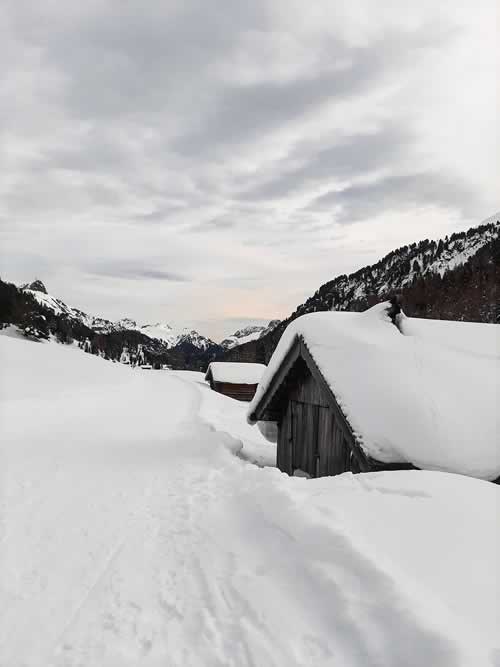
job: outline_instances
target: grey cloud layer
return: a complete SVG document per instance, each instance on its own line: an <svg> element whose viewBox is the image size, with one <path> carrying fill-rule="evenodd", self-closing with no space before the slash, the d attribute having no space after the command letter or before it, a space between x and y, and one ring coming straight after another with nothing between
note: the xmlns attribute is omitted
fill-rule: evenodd
<svg viewBox="0 0 500 667"><path fill-rule="evenodd" d="M304 191L313 186L338 179L346 179L365 174L390 163L395 159L400 158L412 143L412 138L406 129L396 126L386 126L376 132L345 137L330 146L317 148L315 151L301 144L284 160L275 167L276 177L240 194L244 199L255 200L280 199L298 191ZM288 165L298 162L300 166L290 169Z"/></svg>
<svg viewBox="0 0 500 667"><path fill-rule="evenodd" d="M276 164L271 178L252 183L252 178L241 188L242 174L228 176L223 167L239 151L239 158L255 160L251 144L258 146L276 131L285 130L326 106L353 99L363 100L362 94L381 85L427 51L443 44L450 38L448 29L423 24L412 30L388 31L368 44L352 46L329 30L310 44L311 64L307 69L292 61L287 72L272 76L272 65L246 81L244 64L237 65L243 52L243 63L260 57L249 49L271 44L280 35L267 2L240 2L209 6L199 0L174 4L152 3L145 8L125 3L89 4L74 12L56 7L50 15L27 4L12 5L12 26L19 31L23 44L38 49L47 71L59 73L60 85L54 85L52 101L73 131L45 143L19 178L26 196L21 204L17 195L10 195L10 205L35 206L44 172L47 176L47 191L66 186L68 205L87 206L90 200L103 207L114 208L122 200L136 197L144 201L146 210L136 212L137 219L167 221L173 196L180 206L205 205L227 208L221 198L231 202L280 200L296 192L329 185L337 179L355 179L373 170L397 164L403 152L411 150L414 141L409 128L394 123L342 137L327 135L321 148L311 149L305 136L299 144L288 148L287 155ZM234 224L223 211L193 223L192 228L231 228ZM424 203L429 188L414 197ZM82 175L76 187L71 174ZM334 203L347 202L348 193Z"/></svg>
<svg viewBox="0 0 500 667"><path fill-rule="evenodd" d="M430 173L413 173L386 177L369 183L353 185L339 191L326 193L313 201L307 208L312 211L330 211L336 207L341 207L336 216L337 222L344 224L367 220L377 215L380 211L391 212L413 207L438 205L445 207L460 206L468 215L472 215L477 205L476 196L464 183L455 181L442 174Z"/></svg>
<svg viewBox="0 0 500 667"><path fill-rule="evenodd" d="M189 278L180 274L159 269L149 268L146 266L142 266L132 261L122 262L105 261L94 265L92 263L88 264L87 272L91 274L121 279L136 280L148 279L169 282L176 282L178 283L189 282Z"/></svg>

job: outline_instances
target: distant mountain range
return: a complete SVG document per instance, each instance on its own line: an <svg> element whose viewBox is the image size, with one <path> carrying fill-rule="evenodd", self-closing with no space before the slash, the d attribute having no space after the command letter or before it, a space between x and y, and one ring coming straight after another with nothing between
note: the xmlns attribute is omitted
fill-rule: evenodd
<svg viewBox="0 0 500 667"><path fill-rule="evenodd" d="M218 344L194 330L174 328L166 323L140 324L126 317L115 322L91 315L70 306L50 294L40 280L18 287L0 280L0 328L6 324L16 324L27 336L35 338L53 337L65 344L76 340L80 346L113 360L119 360L124 348L134 351L140 345L149 364L156 365L167 364L180 369L204 370L210 361L217 359L267 363L288 323L306 313L329 310L346 310L361 311L396 294L400 295L406 314L417 317L500 323L500 214L496 214L479 226L436 241L428 239L398 248L374 264L364 267L349 275L340 275L323 285L284 321L273 320L268 326L252 325L242 328Z"/></svg>
<svg viewBox="0 0 500 667"><path fill-rule="evenodd" d="M361 311L396 294L400 295L405 312L411 316L428 318L500 323L500 212L478 226L437 241L428 239L396 249L374 264L364 267L349 275L340 275L323 285L288 317L269 332L255 340L250 340L226 350L225 359L229 360L267 363L285 328L291 321L304 314L319 311L335 310L340 311Z"/></svg>
<svg viewBox="0 0 500 667"><path fill-rule="evenodd" d="M17 287L0 281L0 323L15 323L32 337L48 337L51 333L61 342L79 341L83 343L88 340L88 347L100 354L115 360L120 358L123 348L134 350L140 344L145 352L148 363L169 364L176 368L202 369L212 360L221 356L225 349L238 341L245 340L245 336L266 333L277 322L272 322L268 327L254 326L238 331L220 345L196 331L188 328L176 329L166 323L140 324L127 317L114 321L88 314L77 308L69 306L60 299L49 294L43 282L38 279ZM7 299L2 305L2 285L4 294L10 293L10 301L15 304L10 317L8 313Z"/></svg>
<svg viewBox="0 0 500 667"><path fill-rule="evenodd" d="M135 321L129 318L123 318L115 322L102 318L90 315L78 309L67 306L63 301L50 295L42 281L38 280L21 286L22 290L32 295L39 304L51 311L56 315L63 315L84 325L96 333L105 334L124 331L136 331L143 334L149 338L160 341L165 344L167 349L175 348L179 343L188 343L201 350L205 350L218 345L208 338L203 336L196 331L185 328L181 330L175 330L169 324L160 323L140 325Z"/></svg>

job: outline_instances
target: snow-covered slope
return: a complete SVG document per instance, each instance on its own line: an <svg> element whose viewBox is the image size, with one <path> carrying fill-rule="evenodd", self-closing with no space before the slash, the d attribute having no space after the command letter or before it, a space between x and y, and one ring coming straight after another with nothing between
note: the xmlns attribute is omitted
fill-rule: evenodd
<svg viewBox="0 0 500 667"><path fill-rule="evenodd" d="M155 667L168 664L173 667L355 667L382 666L497 667L500 654L500 546L498 540L499 486L461 476L419 471L385 473L307 480L289 477L272 468L261 469L240 458L260 438L258 430L245 424L241 404L211 392L196 373L144 373L63 347L0 336L0 453L2 462L0 604L0 665L32 667Z"/></svg>

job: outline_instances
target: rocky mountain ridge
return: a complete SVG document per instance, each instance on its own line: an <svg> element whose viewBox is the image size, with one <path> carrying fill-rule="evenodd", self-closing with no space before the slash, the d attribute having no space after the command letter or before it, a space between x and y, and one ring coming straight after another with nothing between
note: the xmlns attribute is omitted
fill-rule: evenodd
<svg viewBox="0 0 500 667"><path fill-rule="evenodd" d="M80 323L99 334L106 334L125 331L136 331L143 334L149 338L161 341L168 349L174 348L179 344L189 344L204 351L218 344L194 330L187 328L176 330L168 324L164 323L147 324L141 325L134 320L126 317L114 322L106 319L88 314L76 308L68 306L61 300L50 295L42 281L38 279L33 282L20 287L24 292L28 292L42 306L50 310L57 315L63 315Z"/></svg>

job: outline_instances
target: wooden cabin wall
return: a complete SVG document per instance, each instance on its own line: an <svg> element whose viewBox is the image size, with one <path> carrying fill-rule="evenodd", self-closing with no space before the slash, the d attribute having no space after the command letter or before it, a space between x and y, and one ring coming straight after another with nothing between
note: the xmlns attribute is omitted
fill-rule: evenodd
<svg viewBox="0 0 500 667"><path fill-rule="evenodd" d="M257 388L257 384L241 384L218 382L214 382L212 388L219 393L223 394L237 400L242 401L250 402L255 394Z"/></svg>
<svg viewBox="0 0 500 667"><path fill-rule="evenodd" d="M293 450L292 431L291 402L288 402L281 421L278 425L277 458L277 462L276 462L278 469L290 475L293 475L292 454Z"/></svg>
<svg viewBox="0 0 500 667"><path fill-rule="evenodd" d="M348 435L344 430L338 414L332 408L322 389L306 368L288 391L286 405L280 425L278 437L277 466L281 470L291 475L297 469L301 469L313 477L338 474L351 470L351 449Z"/></svg>

